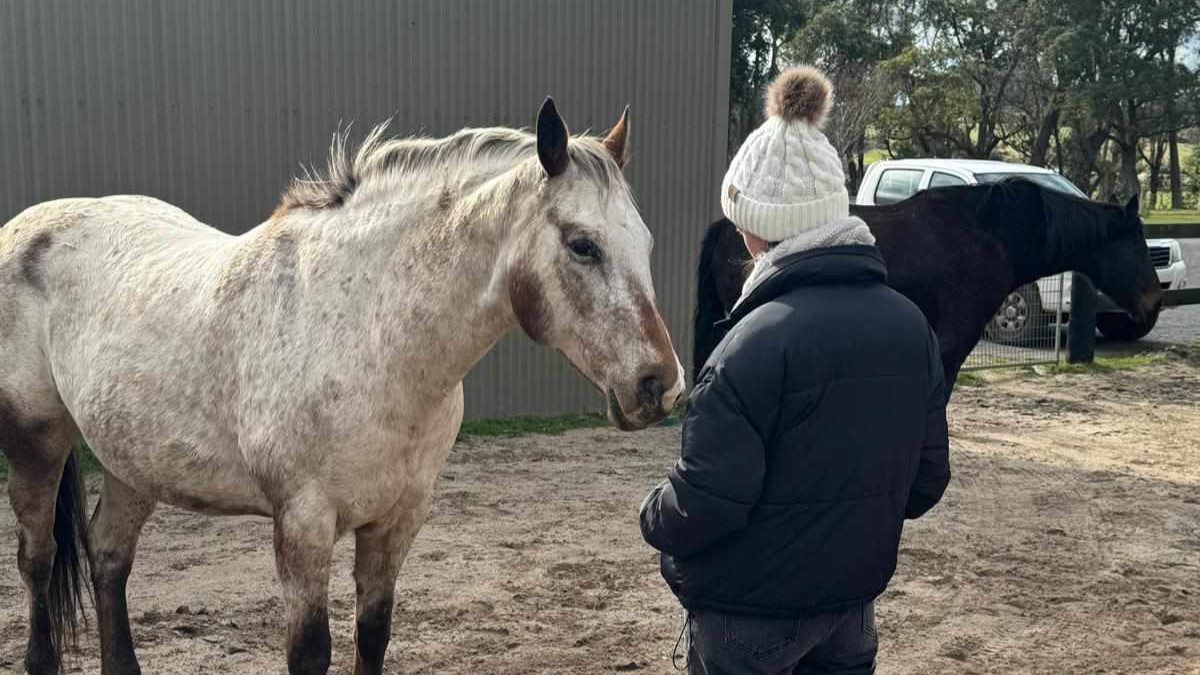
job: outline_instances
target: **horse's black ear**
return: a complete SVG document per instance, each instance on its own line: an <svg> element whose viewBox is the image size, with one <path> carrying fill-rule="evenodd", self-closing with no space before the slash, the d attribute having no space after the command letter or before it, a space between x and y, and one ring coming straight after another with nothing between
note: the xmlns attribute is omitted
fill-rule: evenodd
<svg viewBox="0 0 1200 675"><path fill-rule="evenodd" d="M1127 203L1125 206L1125 213L1126 219L1132 221L1139 218L1139 196L1135 193Z"/></svg>
<svg viewBox="0 0 1200 675"><path fill-rule="evenodd" d="M557 110L552 98L547 97L539 112L536 126L537 148L539 159L547 174L551 177L559 175L566 171L569 163L568 145L568 130Z"/></svg>

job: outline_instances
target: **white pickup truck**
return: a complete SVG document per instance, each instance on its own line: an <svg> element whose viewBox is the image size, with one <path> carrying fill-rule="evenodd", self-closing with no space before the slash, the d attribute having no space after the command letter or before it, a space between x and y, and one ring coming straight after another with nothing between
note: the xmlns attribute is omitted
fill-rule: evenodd
<svg viewBox="0 0 1200 675"><path fill-rule="evenodd" d="M1087 196L1069 181L1051 170L1027 165L983 160L909 159L879 161L869 166L855 199L857 205L884 205L899 202L927 188L957 185L987 184L1018 176L1047 187L1083 197ZM1052 314L1056 306L1066 316L1070 311L1071 275L1066 275L1060 283L1059 277L1046 278L1018 289L1010 294L987 329L986 336L992 341L1010 344L1025 343L1035 337L1032 333L1054 322L1044 320L1043 314ZM1147 239L1151 259L1164 289L1180 289L1186 286L1186 268L1180 244L1174 239ZM1096 324L1105 337L1116 340L1137 340L1150 332L1158 316L1139 325L1101 293Z"/></svg>

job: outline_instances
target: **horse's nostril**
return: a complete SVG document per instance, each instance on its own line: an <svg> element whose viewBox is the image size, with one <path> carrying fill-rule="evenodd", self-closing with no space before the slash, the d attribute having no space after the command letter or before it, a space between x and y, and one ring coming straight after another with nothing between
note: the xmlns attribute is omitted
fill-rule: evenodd
<svg viewBox="0 0 1200 675"><path fill-rule="evenodd" d="M665 390L659 378L655 375L644 376L640 381L638 397L640 406L644 409L656 408L661 405L662 400Z"/></svg>

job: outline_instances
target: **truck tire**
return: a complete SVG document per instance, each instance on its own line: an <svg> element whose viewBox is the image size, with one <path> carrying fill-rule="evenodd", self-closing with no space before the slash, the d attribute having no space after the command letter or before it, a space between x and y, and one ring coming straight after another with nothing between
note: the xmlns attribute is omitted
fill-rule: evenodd
<svg viewBox="0 0 1200 675"><path fill-rule="evenodd" d="M1156 311L1140 323L1125 313L1119 312L1109 312L1098 314L1096 318L1097 328L1105 338L1118 342L1130 342L1138 340L1150 333L1156 324L1159 312Z"/></svg>
<svg viewBox="0 0 1200 675"><path fill-rule="evenodd" d="M1022 286L1008 295L995 315L985 328L985 336L989 341L1006 345L1027 345L1052 334L1053 321L1049 320L1050 315L1044 311L1037 285L1033 283Z"/></svg>

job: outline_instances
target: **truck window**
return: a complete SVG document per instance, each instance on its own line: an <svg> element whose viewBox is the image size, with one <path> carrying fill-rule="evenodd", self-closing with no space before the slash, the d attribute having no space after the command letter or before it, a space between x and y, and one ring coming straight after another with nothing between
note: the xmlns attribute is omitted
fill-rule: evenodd
<svg viewBox="0 0 1200 675"><path fill-rule="evenodd" d="M874 200L876 205L885 205L900 202L914 195L917 191L923 174L923 170L903 169L888 169L882 173L875 191Z"/></svg>
<svg viewBox="0 0 1200 675"><path fill-rule="evenodd" d="M966 181L954 175L935 171L932 176L929 185L930 188L934 188L946 186L966 185Z"/></svg>

